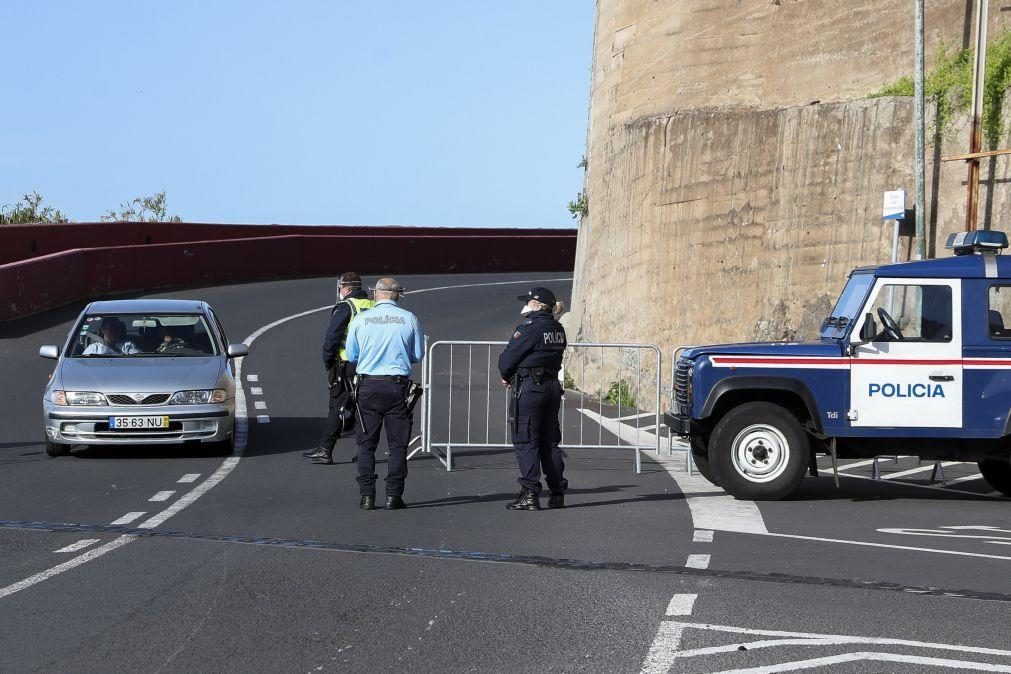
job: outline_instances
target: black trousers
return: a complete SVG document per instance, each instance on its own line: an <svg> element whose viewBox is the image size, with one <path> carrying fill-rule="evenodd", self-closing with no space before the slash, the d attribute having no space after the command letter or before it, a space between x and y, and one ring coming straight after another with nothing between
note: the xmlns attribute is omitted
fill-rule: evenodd
<svg viewBox="0 0 1011 674"><path fill-rule="evenodd" d="M358 399L359 421L357 427L358 457L358 481L361 495L375 495L378 476L375 472L375 454L379 441L381 429L385 427L389 452L386 481L386 495L403 496L408 469L406 455L412 429L413 418L406 405L408 386L406 378L403 383L380 379L363 379L358 386Z"/></svg>
<svg viewBox="0 0 1011 674"><path fill-rule="evenodd" d="M568 483L564 476L564 463L559 444L561 440L561 430L558 418L562 392L559 382L553 377L538 385L531 377L523 377L519 387L520 395L519 400L513 399L513 413L515 417L512 428L514 449L520 470L519 484L537 493L541 491L540 475L543 471L548 488L553 492L565 493Z"/></svg>
<svg viewBox="0 0 1011 674"><path fill-rule="evenodd" d="M344 362L335 366L336 370L333 384L329 388L329 409L323 432L320 441L320 446L332 451L341 436L343 429L343 412L345 407L351 405L351 381L355 374L355 364Z"/></svg>

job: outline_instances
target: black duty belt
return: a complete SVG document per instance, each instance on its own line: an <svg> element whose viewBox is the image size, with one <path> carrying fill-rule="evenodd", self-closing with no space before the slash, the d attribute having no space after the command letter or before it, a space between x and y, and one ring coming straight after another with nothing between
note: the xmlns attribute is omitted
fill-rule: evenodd
<svg viewBox="0 0 1011 674"><path fill-rule="evenodd" d="M410 380L408 376L398 375L372 375L359 373L360 380L368 380L389 381L401 384L405 383Z"/></svg>
<svg viewBox="0 0 1011 674"><path fill-rule="evenodd" d="M541 384L549 380L557 377L557 371L553 372L546 367L536 366L537 367L521 368L517 368L517 374L520 378L524 378L528 377L534 380L535 384Z"/></svg>

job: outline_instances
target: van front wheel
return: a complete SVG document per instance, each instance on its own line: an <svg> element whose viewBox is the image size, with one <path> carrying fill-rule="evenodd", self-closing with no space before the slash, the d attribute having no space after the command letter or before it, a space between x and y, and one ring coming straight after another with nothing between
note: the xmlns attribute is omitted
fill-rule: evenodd
<svg viewBox="0 0 1011 674"><path fill-rule="evenodd" d="M1006 496L1011 496L1011 461L1007 457L1002 459L988 459L978 462L978 466L982 475L989 485Z"/></svg>
<svg viewBox="0 0 1011 674"><path fill-rule="evenodd" d="M709 464L719 485L736 498L756 500L779 500L789 495L798 487L806 472L810 450L807 436L797 420L788 410L776 404L764 402L752 402L738 406L727 413L715 426L709 442Z"/></svg>

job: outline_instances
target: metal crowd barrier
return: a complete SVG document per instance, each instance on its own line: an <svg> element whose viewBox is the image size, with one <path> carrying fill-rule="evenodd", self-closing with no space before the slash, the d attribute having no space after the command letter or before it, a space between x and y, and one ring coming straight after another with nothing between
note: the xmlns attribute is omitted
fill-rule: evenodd
<svg viewBox="0 0 1011 674"><path fill-rule="evenodd" d="M634 449L635 472L641 473L641 449L654 449L659 453L661 416L661 351L655 345L635 344L575 343L568 346L567 366L571 375L579 374L579 383L586 382L587 358L592 353L600 358L591 368L597 368L597 381L608 382L608 391L598 390L597 395L571 389L565 391L561 407L562 449ZM409 459L420 452L433 455L450 471L453 467L453 451L463 449L497 449L512 448L509 435L511 393L502 386L497 367L497 355L508 343L503 341L461 341L443 340L432 343L427 352L423 374L425 392L420 446L410 452ZM578 394L579 423L575 430L566 423L566 401ZM651 399L655 412L641 414L630 402ZM502 433L492 433L492 419L502 419ZM603 423L608 421L616 423L606 436ZM654 376L644 376L644 364L650 364ZM646 417L653 417L653 425L645 428L642 423ZM605 408L616 411L616 417L605 416ZM565 388L566 377L564 368L559 377ZM586 428L596 415L596 429ZM635 419L635 428L622 424ZM614 399L608 403L603 400L608 393ZM649 396L643 399L644 381ZM615 372L613 381L604 373ZM616 358L608 363L608 353ZM578 370L572 370L578 358Z"/></svg>

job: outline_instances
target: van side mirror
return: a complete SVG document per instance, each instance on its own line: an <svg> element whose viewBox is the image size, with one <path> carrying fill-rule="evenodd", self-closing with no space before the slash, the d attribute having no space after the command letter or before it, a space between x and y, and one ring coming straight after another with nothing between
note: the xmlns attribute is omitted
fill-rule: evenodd
<svg viewBox="0 0 1011 674"><path fill-rule="evenodd" d="M872 314L867 313L859 335L862 342L867 343L871 342L878 333Z"/></svg>
<svg viewBox="0 0 1011 674"><path fill-rule="evenodd" d="M227 348L227 354L228 358L237 358L247 356L249 352L248 346L244 343L237 344L230 344Z"/></svg>
<svg viewBox="0 0 1011 674"><path fill-rule="evenodd" d="M59 354L60 350L58 346L54 345L45 345L40 347L39 352L39 356L43 358L55 360L59 358Z"/></svg>

